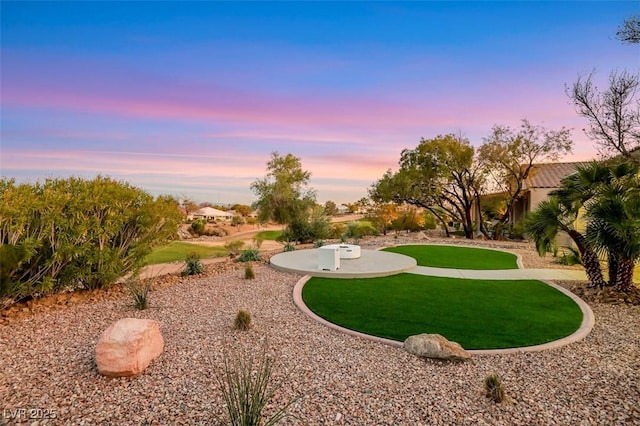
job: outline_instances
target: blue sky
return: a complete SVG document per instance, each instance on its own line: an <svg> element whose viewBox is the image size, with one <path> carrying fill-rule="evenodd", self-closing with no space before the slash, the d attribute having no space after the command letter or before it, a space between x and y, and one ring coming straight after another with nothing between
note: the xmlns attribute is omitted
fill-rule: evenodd
<svg viewBox="0 0 640 426"><path fill-rule="evenodd" d="M263 176L270 152L291 153L301 158L304 169L310 170L319 201L352 202L366 195L367 188L389 168L395 168L402 149L415 147L420 139L459 131L478 147L496 124L517 126L522 118L552 129L574 128L575 153L564 160L592 158L595 154L594 144L580 131L587 123L575 113L563 89L580 75L595 70L602 85L613 69L639 70L639 48L615 41L615 29L629 16L640 13L640 2L124 2L2 2L0 161L1 175L23 181L70 175L92 177L99 173L128 181L151 192L190 196L198 201L250 203L254 198L249 183Z"/></svg>

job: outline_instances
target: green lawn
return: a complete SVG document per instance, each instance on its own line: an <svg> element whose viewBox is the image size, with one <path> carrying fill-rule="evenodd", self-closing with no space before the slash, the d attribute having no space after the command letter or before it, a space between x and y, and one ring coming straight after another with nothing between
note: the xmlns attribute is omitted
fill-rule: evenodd
<svg viewBox="0 0 640 426"><path fill-rule="evenodd" d="M387 251L402 254L415 258L419 266L462 269L481 270L518 269L517 260L517 256L513 254L499 251L475 248L453 246L433 245L403 245L383 249Z"/></svg>
<svg viewBox="0 0 640 426"><path fill-rule="evenodd" d="M228 255L228 251L223 247L213 247L182 242L172 242L170 244L156 248L145 259L146 264L154 264L171 262L176 261L183 261L189 253L194 252L198 254L201 258L214 257L220 257Z"/></svg>
<svg viewBox="0 0 640 426"><path fill-rule="evenodd" d="M271 240L275 241L276 240L282 235L283 231L281 230L269 230L265 231L261 231L257 233L256 238L258 238L262 240Z"/></svg>
<svg viewBox="0 0 640 426"><path fill-rule="evenodd" d="M309 308L322 318L346 328L372 335L402 341L411 335L423 333L437 333L459 343L466 349L492 349L527 346L545 343L571 334L580 326L582 319L581 310L571 299L555 289L539 281L531 280L505 281L473 280L433 277L410 274L401 274L384 278L351 279L311 278L303 288L303 299Z"/></svg>

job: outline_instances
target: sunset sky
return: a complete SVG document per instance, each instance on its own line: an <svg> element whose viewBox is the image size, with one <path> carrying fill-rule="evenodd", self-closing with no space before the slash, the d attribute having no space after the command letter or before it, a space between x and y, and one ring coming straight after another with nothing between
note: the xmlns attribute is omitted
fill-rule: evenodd
<svg viewBox="0 0 640 426"><path fill-rule="evenodd" d="M640 12L640 2L206 2L1 2L1 110L0 175L22 182L54 177L106 175L127 181L154 194L171 194L216 203L251 203L255 198L248 186L263 175L271 152L293 153L312 174L311 185L318 191L318 201L353 202L366 195L367 188L389 168L396 168L400 152L438 134L461 133L478 147L496 124L515 126L524 118L552 129L573 128L574 154L565 161L594 158L595 146L581 133L587 122L576 115L563 89L580 75L594 71L603 88L612 69L639 71L640 49L615 40L615 32L624 19Z"/></svg>

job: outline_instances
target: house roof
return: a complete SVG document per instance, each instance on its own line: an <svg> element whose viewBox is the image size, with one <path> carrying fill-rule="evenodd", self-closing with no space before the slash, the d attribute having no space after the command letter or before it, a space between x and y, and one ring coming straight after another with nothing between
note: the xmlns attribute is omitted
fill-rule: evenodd
<svg viewBox="0 0 640 426"><path fill-rule="evenodd" d="M561 179L573 173L578 166L586 165L590 162L568 162L566 163L554 163L536 164L534 165L526 182L528 188L559 188Z"/></svg>
<svg viewBox="0 0 640 426"><path fill-rule="evenodd" d="M197 216L214 217L232 217L233 213L226 212L221 210L210 207L205 207L193 213Z"/></svg>

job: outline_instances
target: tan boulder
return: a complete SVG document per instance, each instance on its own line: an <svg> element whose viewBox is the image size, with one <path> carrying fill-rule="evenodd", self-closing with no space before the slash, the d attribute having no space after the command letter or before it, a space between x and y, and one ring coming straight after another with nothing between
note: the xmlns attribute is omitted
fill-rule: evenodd
<svg viewBox="0 0 640 426"><path fill-rule="evenodd" d="M409 336L404 342L403 347L410 353L422 357L447 360L462 361L471 359L471 354L464 349L460 344L450 341L438 334L421 334L419 335Z"/></svg>
<svg viewBox="0 0 640 426"><path fill-rule="evenodd" d="M113 377L136 376L148 367L150 363L162 353L164 345L163 339L158 323L154 320L130 318L126 318L118 321L104 331L96 346L96 361L99 373L103 375Z"/></svg>

